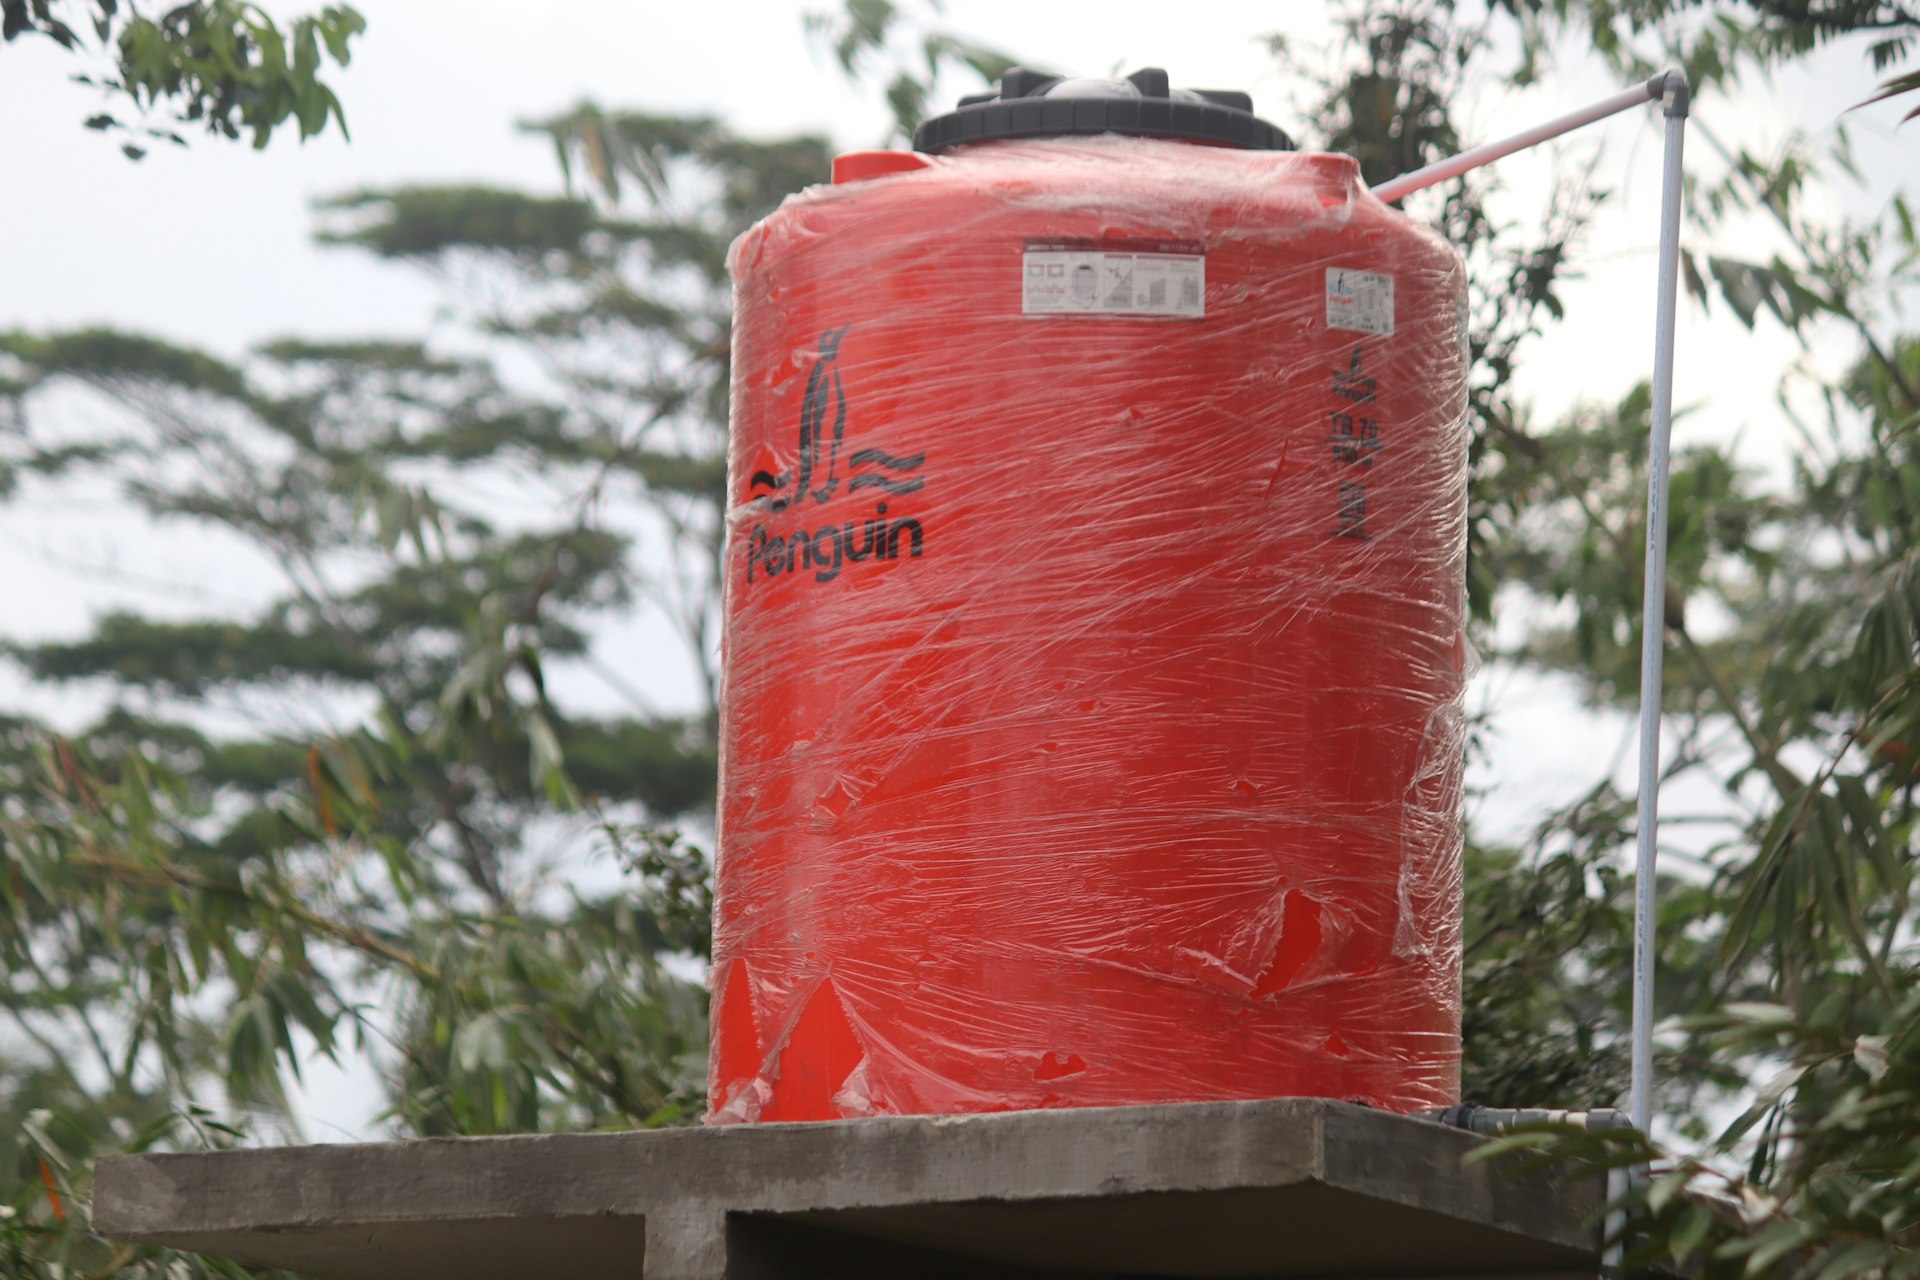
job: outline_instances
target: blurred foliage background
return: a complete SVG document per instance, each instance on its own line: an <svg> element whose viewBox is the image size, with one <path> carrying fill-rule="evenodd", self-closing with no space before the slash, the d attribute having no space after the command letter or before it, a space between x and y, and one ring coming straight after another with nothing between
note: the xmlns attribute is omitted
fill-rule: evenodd
<svg viewBox="0 0 1920 1280"><path fill-rule="evenodd" d="M242 543L277 572L278 595L245 622L113 613L77 640L9 646L5 657L38 682L115 691L96 724L72 734L17 716L0 723L0 1266L20 1277L243 1275L244 1269L101 1241L86 1229L89 1163L110 1151L215 1146L294 1134L287 1089L304 1062L355 1055L376 1064L394 1134L470 1134L690 1123L703 1105L708 885L714 754L715 565L722 523L729 316L724 250L739 230L829 168L827 139L739 137L722 120L584 107L525 127L551 140L563 193L419 185L339 194L316 211L323 243L432 280L470 342L278 340L234 361L127 332L0 333L0 491L110 485L158 520ZM1812 358L1779 372L1798 443L1789 473L1757 475L1723 445L1684 443L1674 463L1667 775L1722 797L1704 839L1671 851L1659 922L1663 1149L1551 1140L1557 1153L1654 1162L1660 1177L1634 1193L1635 1259L1716 1274L1920 1275L1920 1007L1915 1006L1914 789L1920 782L1920 350L1901 319L1920 243L1904 196L1863 217L1824 195L1858 186L1844 128L1751 155L1716 134L1712 104L1837 40L1898 94L1920 16L1888 0L1396 0L1336 3L1342 36L1332 62L1270 49L1304 94L1296 136L1356 156L1375 182L1474 144L1463 109L1486 84L1539 82L1596 63L1622 81L1681 64L1696 87L1685 275L1693 305L1854 353L1839 381ZM1483 653L1577 681L1597 708L1636 706L1647 392L1542 422L1511 376L1556 322L1605 190L1570 172L1537 216L1497 217L1495 171L1414 198L1472 265L1472 599ZM1633 801L1601 780L1515 844L1470 838L1465 1097L1490 1105L1610 1106L1623 1095ZM344 7L280 28L251 6L208 0L148 21L115 4L4 0L5 35L69 45L109 96L262 145L288 119L305 135L345 120L317 73L364 25ZM814 39L909 128L946 93L996 78L1018 55L959 35L933 5L851 0L809 18ZM564 712L547 693L546 664L591 661L589 634L642 599L666 612L703 684L704 711L665 716L636 694L599 716ZM1748 259L1714 252L1732 219L1769 219L1777 251ZM358 726L321 737L283 728L317 705ZM70 405L89 405L85 434L60 425ZM160 132L107 112L93 128Z"/></svg>

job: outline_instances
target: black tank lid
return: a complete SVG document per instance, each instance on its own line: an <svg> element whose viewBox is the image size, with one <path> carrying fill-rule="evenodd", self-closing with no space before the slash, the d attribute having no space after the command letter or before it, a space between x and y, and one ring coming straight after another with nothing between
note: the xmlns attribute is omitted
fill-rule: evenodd
<svg viewBox="0 0 1920 1280"><path fill-rule="evenodd" d="M1146 67L1122 79L1054 76L1018 67L1006 71L996 91L964 97L955 111L926 120L914 134L914 149L930 153L977 141L1111 133L1187 140L1252 150L1293 150L1293 142L1284 131L1253 114L1250 95L1240 91L1170 89L1166 71Z"/></svg>

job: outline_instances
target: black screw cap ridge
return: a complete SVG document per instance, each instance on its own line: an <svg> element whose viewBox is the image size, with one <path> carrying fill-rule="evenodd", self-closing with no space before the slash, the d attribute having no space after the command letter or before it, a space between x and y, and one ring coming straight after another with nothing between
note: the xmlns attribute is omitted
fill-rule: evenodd
<svg viewBox="0 0 1920 1280"><path fill-rule="evenodd" d="M1173 89L1163 68L1143 68L1122 79L1063 77L1017 67L1007 70L995 91L965 96L954 111L928 119L915 131L914 150L929 153L975 142L1003 139L1090 135L1108 133L1177 139L1251 150L1294 150L1294 143L1284 131L1253 114L1250 95L1240 91Z"/></svg>

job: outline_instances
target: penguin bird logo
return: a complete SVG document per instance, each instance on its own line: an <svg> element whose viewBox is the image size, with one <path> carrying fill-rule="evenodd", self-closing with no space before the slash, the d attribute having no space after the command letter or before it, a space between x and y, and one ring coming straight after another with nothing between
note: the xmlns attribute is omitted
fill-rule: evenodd
<svg viewBox="0 0 1920 1280"><path fill-rule="evenodd" d="M798 431L797 464L793 472L774 473L765 469L754 471L749 480L750 499L770 495L769 512L778 513L809 498L824 505L839 489L842 482L838 467L848 414L847 397L838 364L841 343L851 325L823 332L819 338L817 359L810 371L802 403ZM851 469L876 468L881 470L850 475L847 492L873 487L893 496L913 493L925 486L923 478L909 474L924 465L925 452L897 456L875 447L854 451L849 459Z"/></svg>
<svg viewBox="0 0 1920 1280"><path fill-rule="evenodd" d="M774 497L769 507L776 513L810 495L816 503L825 503L838 488L837 461L847 417L846 393L836 362L841 341L851 325L821 333L818 356L810 372L802 404L799 426L797 473L775 475L762 469L750 477L750 490L767 489L777 492L794 483L793 494ZM813 488L816 471L825 463L820 485ZM831 418L831 436L827 421Z"/></svg>

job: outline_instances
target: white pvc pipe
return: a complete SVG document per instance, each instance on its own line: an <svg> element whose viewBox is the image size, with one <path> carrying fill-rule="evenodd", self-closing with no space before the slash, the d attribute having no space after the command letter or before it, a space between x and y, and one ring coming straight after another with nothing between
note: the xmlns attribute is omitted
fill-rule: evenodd
<svg viewBox="0 0 1920 1280"><path fill-rule="evenodd" d="M1649 101L1662 101L1666 118L1656 311L1652 410L1644 565L1637 836L1633 955L1629 1115L1642 1135L1650 1134L1653 1083L1652 1040L1655 961L1657 826L1664 643L1669 475L1684 135L1690 92L1682 73L1666 72L1637 87L1500 141L1476 148L1384 183L1373 191L1383 202L1394 203L1407 195ZM1601 1275L1612 1276L1621 1260L1623 1217L1617 1209L1607 1215ZM1614 1169L1608 1178L1608 1200L1620 1195L1624 1173Z"/></svg>
<svg viewBox="0 0 1920 1280"><path fill-rule="evenodd" d="M1474 148L1391 180L1372 190L1383 202L1393 203L1410 194L1579 128L1662 97L1668 77L1663 75L1632 90L1621 93L1583 109L1541 124L1506 139Z"/></svg>
<svg viewBox="0 0 1920 1280"><path fill-rule="evenodd" d="M1655 321L1652 427L1649 455L1641 677L1630 1116L1636 1128L1648 1135L1652 1110L1652 1040L1655 955L1651 944L1656 922L1657 799L1661 771L1660 740L1664 648L1669 465L1682 184L1682 158L1689 92L1685 80L1674 73L1664 93L1666 117L1658 288Z"/></svg>
<svg viewBox="0 0 1920 1280"><path fill-rule="evenodd" d="M1680 72L1665 72L1642 85L1494 143L1475 148L1382 184L1373 192L1386 203L1654 99L1664 102L1666 121L1656 312L1652 412L1644 567L1635 916L1633 955L1629 1112L1634 1126L1646 1135L1651 1122L1654 954L1651 940L1656 923L1657 794L1660 775L1661 690L1663 681L1668 497L1675 325L1677 306L1683 146L1690 91Z"/></svg>

